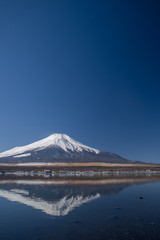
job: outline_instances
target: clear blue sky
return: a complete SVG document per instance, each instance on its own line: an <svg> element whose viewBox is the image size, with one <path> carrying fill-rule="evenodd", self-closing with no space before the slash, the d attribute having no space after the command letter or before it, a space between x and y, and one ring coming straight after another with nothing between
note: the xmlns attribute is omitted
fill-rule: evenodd
<svg viewBox="0 0 160 240"><path fill-rule="evenodd" d="M102 150L111 151L130 159L160 162L160 16L160 1L122 0L123 1L78 0L0 0L0 7L0 138L0 152L19 145L24 145L48 136L54 132L64 133L85 144Z"/></svg>

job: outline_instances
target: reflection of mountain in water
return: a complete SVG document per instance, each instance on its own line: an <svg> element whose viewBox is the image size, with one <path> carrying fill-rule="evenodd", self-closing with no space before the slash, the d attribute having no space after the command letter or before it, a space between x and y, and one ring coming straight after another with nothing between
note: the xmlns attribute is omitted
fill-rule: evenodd
<svg viewBox="0 0 160 240"><path fill-rule="evenodd" d="M71 212L74 208L79 207L83 204L91 201L105 195L110 195L114 194L118 192L124 188L132 184L132 183L109 184L103 185L54 185L28 185L30 184L25 185L13 183L8 184L0 184L0 196L12 201L18 202L34 208L34 209L38 209L50 215L55 216L64 216Z"/></svg>
<svg viewBox="0 0 160 240"><path fill-rule="evenodd" d="M62 216L66 215L76 207L78 207L84 203L86 203L99 197L99 194L94 195L96 196L91 196L84 198L83 196L79 196L67 198L67 196L64 197L58 201L51 203L39 198L33 198L24 196L23 193L16 193L12 191L14 190L10 191L0 190L0 196L5 198L11 201L16 201L26 205L29 206L33 207L33 208L41 210L46 213L50 215L57 216Z"/></svg>

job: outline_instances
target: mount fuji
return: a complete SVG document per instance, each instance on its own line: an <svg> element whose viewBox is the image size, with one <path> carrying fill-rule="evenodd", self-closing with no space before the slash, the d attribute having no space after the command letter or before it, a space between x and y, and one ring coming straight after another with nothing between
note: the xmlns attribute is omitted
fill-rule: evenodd
<svg viewBox="0 0 160 240"><path fill-rule="evenodd" d="M55 133L46 138L24 146L16 147L10 150L0 153L0 163L10 163L33 162L96 162L117 163L132 163L133 161L128 160L116 154L109 152L104 152L87 146L81 143L76 141L65 134L61 134Z"/></svg>

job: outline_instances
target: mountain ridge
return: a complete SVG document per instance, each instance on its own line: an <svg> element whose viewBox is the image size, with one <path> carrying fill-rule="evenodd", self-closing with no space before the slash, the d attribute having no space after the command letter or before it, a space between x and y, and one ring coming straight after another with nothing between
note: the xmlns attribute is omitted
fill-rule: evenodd
<svg viewBox="0 0 160 240"><path fill-rule="evenodd" d="M55 133L43 139L27 145L13 148L4 152L0 153L0 162L39 162L43 161L50 162L91 162L93 161L115 163L129 163L129 162L133 163L133 161L124 158L114 153L101 151L97 149L88 146L76 141L67 135L59 133Z"/></svg>

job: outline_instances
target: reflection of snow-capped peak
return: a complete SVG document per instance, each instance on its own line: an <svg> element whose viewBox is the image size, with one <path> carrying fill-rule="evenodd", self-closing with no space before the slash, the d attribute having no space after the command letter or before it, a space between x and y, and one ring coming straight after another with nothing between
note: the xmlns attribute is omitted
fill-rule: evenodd
<svg viewBox="0 0 160 240"><path fill-rule="evenodd" d="M80 152L85 151L92 152L98 154L100 151L96 149L92 148L91 148L76 141L65 134L53 134L48 137L41 140L25 146L16 147L10 150L0 153L0 158L5 157L9 157L13 156L17 158L20 157L25 157L30 156L30 152L35 151L37 151L45 149L52 147L59 148L65 151L66 152L70 151L75 152L73 151Z"/></svg>
<svg viewBox="0 0 160 240"><path fill-rule="evenodd" d="M34 209L38 209L46 213L47 214L54 216L64 216L66 215L75 208L80 206L85 203L89 202L95 199L100 197L100 194L91 195L88 197L83 197L82 195L78 195L75 197L68 197L66 196L57 201L55 201L51 203L43 200L44 199L38 198L33 198L26 196L25 192L21 190L20 192L14 190L16 189L14 189L10 191L6 190L0 190L0 197L3 197L11 201L13 201L21 203L34 208Z"/></svg>

